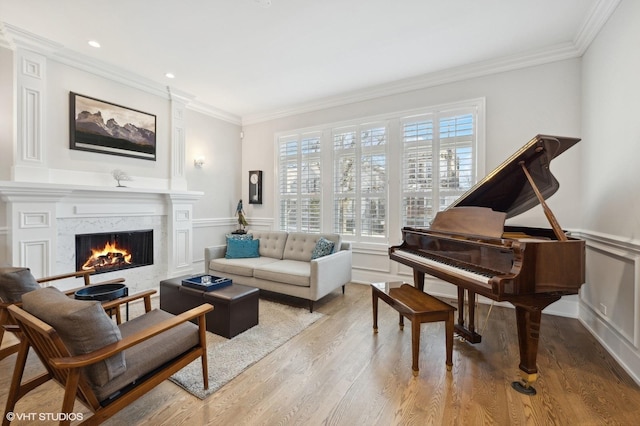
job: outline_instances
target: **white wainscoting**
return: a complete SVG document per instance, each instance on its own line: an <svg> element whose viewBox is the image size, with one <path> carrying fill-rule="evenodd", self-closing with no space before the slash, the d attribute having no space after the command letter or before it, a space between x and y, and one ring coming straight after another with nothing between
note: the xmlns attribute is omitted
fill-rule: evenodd
<svg viewBox="0 0 640 426"><path fill-rule="evenodd" d="M586 283L581 290L579 304L579 319L633 378L640 385L640 241L586 231L581 231L578 236L587 241L586 264Z"/></svg>

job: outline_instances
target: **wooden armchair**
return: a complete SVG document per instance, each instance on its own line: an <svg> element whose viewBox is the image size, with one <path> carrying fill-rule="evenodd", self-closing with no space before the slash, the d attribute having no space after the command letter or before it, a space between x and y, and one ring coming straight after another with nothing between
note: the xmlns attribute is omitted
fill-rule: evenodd
<svg viewBox="0 0 640 426"><path fill-rule="evenodd" d="M0 267L0 344L2 344L5 333L6 327L11 324L11 318L6 308L12 304L21 304L21 295L27 292L39 288L39 284L46 283L76 277L82 277L85 286L102 284L121 283L125 281L124 277L105 281L97 283L91 283L90 275L95 270L78 271L70 273L36 279L31 274L28 268L12 267ZM6 344L5 347L0 349L0 360L18 351L19 343ZM114 310L117 322L121 322L120 310ZM75 289L64 292L69 295L73 295L77 289ZM144 298L146 296L139 293L136 298L131 299L130 301L140 298ZM145 299L145 306L147 313L150 309L150 304L147 309L147 299Z"/></svg>
<svg viewBox="0 0 640 426"><path fill-rule="evenodd" d="M95 414L80 424L99 424L196 359L201 357L204 388L208 389L208 373L206 353L206 334L205 314L213 309L211 305L205 304L177 316L158 310L153 310L117 326L110 320L98 302L71 299L52 287L24 294L22 308L14 304L7 308L23 335L3 418L3 425L10 424L5 415L14 409L16 402L31 390L51 378L63 386L64 390L61 413L72 413L76 397ZM22 376L30 346L34 349L48 371L22 384ZM191 323L196 318L199 325ZM69 424L68 420L59 424Z"/></svg>

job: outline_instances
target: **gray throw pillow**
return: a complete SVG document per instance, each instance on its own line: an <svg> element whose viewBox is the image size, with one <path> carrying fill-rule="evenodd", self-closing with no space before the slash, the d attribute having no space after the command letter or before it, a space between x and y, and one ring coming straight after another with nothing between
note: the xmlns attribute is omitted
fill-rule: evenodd
<svg viewBox="0 0 640 426"><path fill-rule="evenodd" d="M7 303L16 303L21 302L23 294L39 289L40 287L28 268L22 267L0 267L0 300Z"/></svg>
<svg viewBox="0 0 640 426"><path fill-rule="evenodd" d="M109 318L99 302L72 299L54 287L46 287L23 295L23 309L52 326L56 331L72 355L80 355L92 352L107 345L121 340L121 332L114 322ZM124 353L120 353L86 368L85 373L90 383L95 386L102 386L114 378L124 373L126 369Z"/></svg>

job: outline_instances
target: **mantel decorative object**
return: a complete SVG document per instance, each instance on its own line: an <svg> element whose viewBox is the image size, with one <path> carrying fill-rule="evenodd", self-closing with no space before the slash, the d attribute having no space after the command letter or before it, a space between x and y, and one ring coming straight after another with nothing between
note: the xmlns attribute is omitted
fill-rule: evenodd
<svg viewBox="0 0 640 426"><path fill-rule="evenodd" d="M70 92L70 149L88 151L143 159L156 161L156 116L133 109Z"/></svg>
<svg viewBox="0 0 640 426"><path fill-rule="evenodd" d="M236 209L236 214L238 218L238 223L239 227L232 233L237 234L245 234L246 232L245 227L248 226L248 222L246 220L243 209L243 203L240 199Z"/></svg>
<svg viewBox="0 0 640 426"><path fill-rule="evenodd" d="M249 204L262 204L262 171L259 170L249 171Z"/></svg>
<svg viewBox="0 0 640 426"><path fill-rule="evenodd" d="M126 187L120 183L122 182L120 181L130 181L132 180L128 175L127 173L120 169L115 169L111 172L113 177L117 182L117 187Z"/></svg>

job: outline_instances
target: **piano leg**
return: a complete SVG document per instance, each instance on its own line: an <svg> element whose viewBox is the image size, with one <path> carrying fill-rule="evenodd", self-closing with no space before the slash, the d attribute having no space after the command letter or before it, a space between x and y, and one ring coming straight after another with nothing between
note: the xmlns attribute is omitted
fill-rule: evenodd
<svg viewBox="0 0 640 426"><path fill-rule="evenodd" d="M373 322L373 331L374 333L378 333L378 322L377 324L378 316L378 299L377 295L375 291L372 291L372 300Z"/></svg>
<svg viewBox="0 0 640 426"><path fill-rule="evenodd" d="M423 291L424 291L424 289L425 273L418 270L414 268L413 272L414 278L414 285L418 290Z"/></svg>
<svg viewBox="0 0 640 426"><path fill-rule="evenodd" d="M464 317L465 311L465 289L462 287L457 286L458 298L458 320L457 325L462 328L465 328L465 321Z"/></svg>
<svg viewBox="0 0 640 426"><path fill-rule="evenodd" d="M522 382L513 382L512 387L522 393L535 396L536 392L532 385L537 379L538 372L536 363L540 331L540 326L542 310L552 303L560 299L560 296L539 297L534 298L510 299L509 301L515 306L516 312L517 326L520 356L520 365L519 365Z"/></svg>

